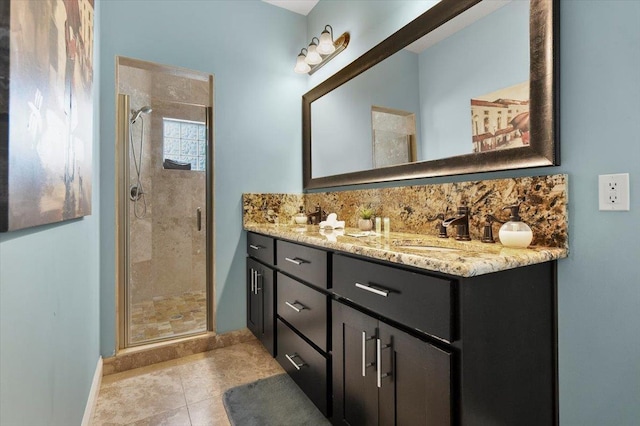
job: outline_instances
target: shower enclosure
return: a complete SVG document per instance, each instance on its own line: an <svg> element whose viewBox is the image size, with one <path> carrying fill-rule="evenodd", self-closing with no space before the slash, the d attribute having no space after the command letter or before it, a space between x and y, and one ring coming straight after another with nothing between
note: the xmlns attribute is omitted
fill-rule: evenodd
<svg viewBox="0 0 640 426"><path fill-rule="evenodd" d="M118 192L116 196L118 217L118 314L119 322L118 345L120 349L213 331L213 239L212 122L213 76L198 72L120 57L117 61L117 138Z"/></svg>

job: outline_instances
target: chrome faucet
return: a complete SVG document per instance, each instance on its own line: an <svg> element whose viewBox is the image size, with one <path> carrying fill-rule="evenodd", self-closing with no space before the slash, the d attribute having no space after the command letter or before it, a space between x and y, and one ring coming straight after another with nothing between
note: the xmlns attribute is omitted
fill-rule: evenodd
<svg viewBox="0 0 640 426"><path fill-rule="evenodd" d="M469 233L469 215L470 211L469 207L463 204L463 205L458 207L456 215L454 217L447 219L442 222L442 226L446 228L452 225L455 225L457 234L455 238L456 240L467 241L471 240Z"/></svg>

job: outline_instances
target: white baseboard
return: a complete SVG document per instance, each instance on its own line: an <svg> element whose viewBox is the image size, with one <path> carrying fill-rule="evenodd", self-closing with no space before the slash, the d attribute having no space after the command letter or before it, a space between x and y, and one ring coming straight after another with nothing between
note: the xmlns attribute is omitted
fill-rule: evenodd
<svg viewBox="0 0 640 426"><path fill-rule="evenodd" d="M87 401L81 425L84 426L88 426L90 425L94 415L97 402L102 379L103 367L103 360L101 355L98 360L91 387L89 395Z"/></svg>

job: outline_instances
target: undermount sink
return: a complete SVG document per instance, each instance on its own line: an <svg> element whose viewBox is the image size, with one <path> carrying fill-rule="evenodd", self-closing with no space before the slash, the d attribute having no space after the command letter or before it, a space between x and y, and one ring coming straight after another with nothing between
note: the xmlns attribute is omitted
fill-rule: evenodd
<svg viewBox="0 0 640 426"><path fill-rule="evenodd" d="M443 247L424 245L397 245L396 248L401 249L406 249L420 251L430 251L451 252L456 252L463 251L459 249Z"/></svg>

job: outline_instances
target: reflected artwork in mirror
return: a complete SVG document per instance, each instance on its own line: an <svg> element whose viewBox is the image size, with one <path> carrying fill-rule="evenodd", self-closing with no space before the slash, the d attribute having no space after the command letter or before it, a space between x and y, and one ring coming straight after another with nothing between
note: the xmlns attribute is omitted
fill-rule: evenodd
<svg viewBox="0 0 640 426"><path fill-rule="evenodd" d="M305 190L355 184L556 165L560 164L557 122L557 85L558 5L556 0L505 1L501 0L443 0L303 96L303 182Z"/></svg>

